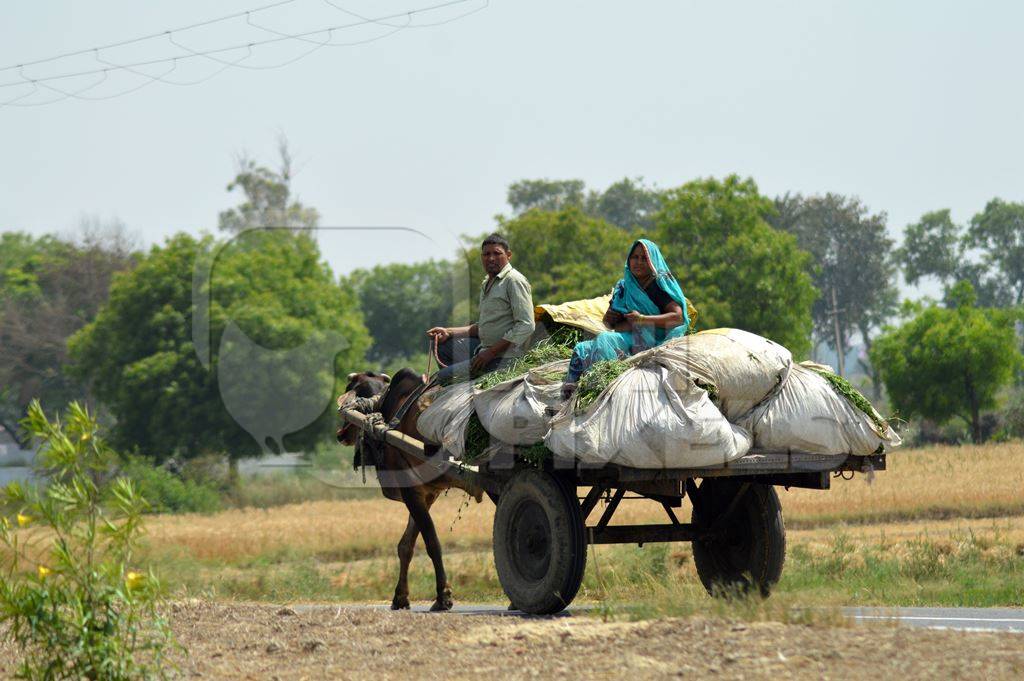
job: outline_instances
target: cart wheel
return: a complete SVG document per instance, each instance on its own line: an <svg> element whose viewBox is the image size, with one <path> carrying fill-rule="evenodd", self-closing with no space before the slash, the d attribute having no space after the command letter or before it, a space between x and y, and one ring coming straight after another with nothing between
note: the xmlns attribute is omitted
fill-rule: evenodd
<svg viewBox="0 0 1024 681"><path fill-rule="evenodd" d="M755 584L763 597L768 597L772 586L780 579L785 556L785 532L779 499L773 487L762 484L744 484L729 480L709 478L703 481L693 502L692 524L703 529L710 528L729 508L738 493L743 495L733 507L730 517L723 521L720 534L712 539L693 542L693 558L700 580L712 596L729 595L736 592L747 593Z"/></svg>
<svg viewBox="0 0 1024 681"><path fill-rule="evenodd" d="M498 500L493 529L493 550L499 581L515 608L531 614L552 614L565 609L577 594L585 571L586 547L583 520L576 496L551 474L533 469L527 469L517 473L504 488Z"/></svg>

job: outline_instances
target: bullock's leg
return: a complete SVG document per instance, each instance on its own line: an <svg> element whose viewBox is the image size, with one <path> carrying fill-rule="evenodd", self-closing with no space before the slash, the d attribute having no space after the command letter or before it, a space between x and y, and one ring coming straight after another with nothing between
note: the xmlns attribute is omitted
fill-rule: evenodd
<svg viewBox="0 0 1024 681"><path fill-rule="evenodd" d="M441 546L433 523L429 513L429 501L422 496L422 491L415 488L403 487L401 491L403 499L424 540L427 552L434 566L437 598L431 607L430 611L442 611L452 609L451 588L447 581L443 563Z"/></svg>
<svg viewBox="0 0 1024 681"><path fill-rule="evenodd" d="M411 513L406 528L398 544L397 550L399 561L399 576L391 606L393 610L410 608L408 582L408 569L414 553L415 545L419 531Z"/></svg>

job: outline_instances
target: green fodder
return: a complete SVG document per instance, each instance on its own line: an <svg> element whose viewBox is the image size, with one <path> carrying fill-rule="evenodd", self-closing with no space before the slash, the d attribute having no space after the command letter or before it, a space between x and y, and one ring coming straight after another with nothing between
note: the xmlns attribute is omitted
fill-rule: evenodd
<svg viewBox="0 0 1024 681"><path fill-rule="evenodd" d="M484 451L491 443L491 438L489 434L484 428L475 411L470 417L467 424L465 440L465 454L464 459L468 464L477 461L482 455ZM540 468L551 457L551 453L543 443L537 443L529 446L515 448L515 453L518 458L531 465Z"/></svg>
<svg viewBox="0 0 1024 681"><path fill-rule="evenodd" d="M537 443L529 446L516 448L516 456L525 462L537 468L542 468L545 462L551 458L552 454L550 450L542 443Z"/></svg>
<svg viewBox="0 0 1024 681"><path fill-rule="evenodd" d="M593 404L610 383L633 365L625 360L604 360L594 363L581 377L576 392L576 413L583 412Z"/></svg>
<svg viewBox="0 0 1024 681"><path fill-rule="evenodd" d="M465 454L464 459L468 464L480 458L485 449L490 445L490 435L484 428L477 415L474 411L470 416L466 429L465 442Z"/></svg>
<svg viewBox="0 0 1024 681"><path fill-rule="evenodd" d="M515 359L505 368L486 374L477 381L476 388L485 390L501 383L524 375L532 369L548 364L570 358L572 351L571 346L545 341L538 344L521 357Z"/></svg>
<svg viewBox="0 0 1024 681"><path fill-rule="evenodd" d="M846 399L858 409L867 415L883 434L886 431L889 423L875 412L872 404L846 379L836 374L826 371L812 368L813 371L823 377L835 391Z"/></svg>
<svg viewBox="0 0 1024 681"><path fill-rule="evenodd" d="M696 386L704 390L708 393L709 399L717 405L718 403L718 397L717 386L712 383L707 383L699 379L695 379Z"/></svg>

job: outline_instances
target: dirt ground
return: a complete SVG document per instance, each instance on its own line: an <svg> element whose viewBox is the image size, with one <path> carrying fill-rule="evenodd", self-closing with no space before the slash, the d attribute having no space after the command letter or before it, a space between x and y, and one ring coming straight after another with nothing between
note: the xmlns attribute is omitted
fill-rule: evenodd
<svg viewBox="0 0 1024 681"><path fill-rule="evenodd" d="M191 656L180 665L184 678L239 679L427 678L469 679L553 677L582 678L858 679L1024 679L1024 635L917 630L890 626L813 627L767 623L739 623L697 618L631 622L604 622L588 615L545 619L324 608L310 612L272 606L194 602L175 605L171 625ZM0 676L10 676L14 668L10 648L0 653Z"/></svg>

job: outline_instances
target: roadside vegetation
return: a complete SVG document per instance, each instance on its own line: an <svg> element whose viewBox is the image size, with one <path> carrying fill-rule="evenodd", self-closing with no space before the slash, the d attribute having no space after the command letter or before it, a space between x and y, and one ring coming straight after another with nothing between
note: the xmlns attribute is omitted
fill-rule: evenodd
<svg viewBox="0 0 1024 681"><path fill-rule="evenodd" d="M788 531L787 561L782 580L769 604L742 606L767 616L798 606L901 605L1024 606L1024 443L934 448L898 452L889 457L889 470L851 480L834 479L831 491L779 490ZM159 567L172 594L246 600L387 602L396 576L395 545L407 520L404 508L379 496L371 477L366 487L354 483L345 501L310 501L267 508L235 508L214 514L167 515L151 518L147 558ZM599 603L611 613L685 614L690 611L706 612L710 603L696 577L688 544L592 547L581 599ZM445 558L457 601L503 602L491 556L492 503L477 504L454 490L434 504L434 515L446 549ZM624 503L614 523L662 522L663 510L651 502ZM412 594L430 595L434 577L420 546L410 574Z"/></svg>

